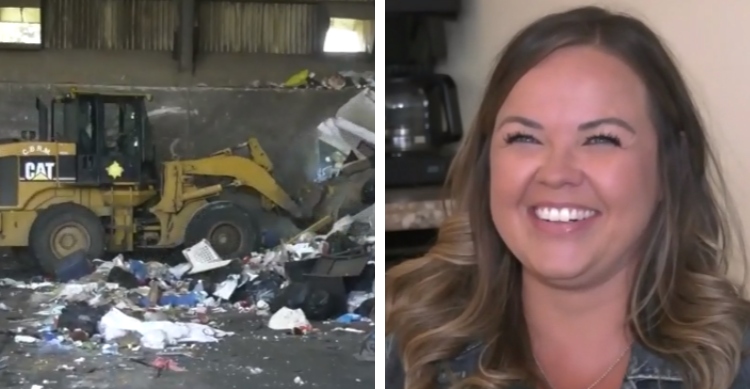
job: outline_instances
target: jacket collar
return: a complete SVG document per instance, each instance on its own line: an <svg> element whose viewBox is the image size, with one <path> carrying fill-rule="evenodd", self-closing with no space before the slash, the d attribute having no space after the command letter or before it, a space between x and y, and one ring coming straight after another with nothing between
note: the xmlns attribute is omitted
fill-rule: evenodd
<svg viewBox="0 0 750 389"><path fill-rule="evenodd" d="M652 380L663 381L682 382L683 379L677 367L672 363L660 357L643 347L640 343L636 342L633 346L625 379L626 382L630 381L632 382Z"/></svg>
<svg viewBox="0 0 750 389"><path fill-rule="evenodd" d="M683 382L683 379L676 365L655 354L644 347L644 346L637 342L633 345L626 374L624 378L624 383L623 388L634 387L637 382L646 381L677 382ZM461 354L455 359L458 361L468 358L478 358L482 348L482 343L475 343L470 346ZM461 372L464 374L459 374L460 378L464 378L467 372ZM444 379L448 377L440 377ZM516 389L515 385L512 389Z"/></svg>

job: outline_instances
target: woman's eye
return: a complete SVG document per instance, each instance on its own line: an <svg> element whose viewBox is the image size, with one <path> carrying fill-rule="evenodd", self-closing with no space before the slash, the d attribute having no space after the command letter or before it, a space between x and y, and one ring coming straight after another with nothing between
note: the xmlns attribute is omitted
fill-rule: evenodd
<svg viewBox="0 0 750 389"><path fill-rule="evenodd" d="M621 146L621 141L617 136L611 135L594 135L596 136L591 136L587 138L584 144L587 145L611 145L619 147Z"/></svg>
<svg viewBox="0 0 750 389"><path fill-rule="evenodd" d="M506 144L519 143L530 143L537 144L541 143L537 139L530 135L518 133L514 134L510 134L505 137Z"/></svg>

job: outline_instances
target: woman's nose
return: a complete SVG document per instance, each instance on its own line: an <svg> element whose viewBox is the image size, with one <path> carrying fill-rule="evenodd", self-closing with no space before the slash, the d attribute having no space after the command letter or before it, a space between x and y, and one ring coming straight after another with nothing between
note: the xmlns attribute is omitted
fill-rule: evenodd
<svg viewBox="0 0 750 389"><path fill-rule="evenodd" d="M557 188L567 186L575 186L580 185L583 181L584 175L577 161L573 150L566 148L554 148L550 147L544 155L543 159L536 174L536 179L539 183L552 188Z"/></svg>

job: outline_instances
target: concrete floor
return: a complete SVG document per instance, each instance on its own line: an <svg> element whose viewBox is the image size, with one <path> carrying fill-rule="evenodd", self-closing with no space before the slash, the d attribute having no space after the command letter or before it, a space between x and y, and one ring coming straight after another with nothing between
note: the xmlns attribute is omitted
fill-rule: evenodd
<svg viewBox="0 0 750 389"><path fill-rule="evenodd" d="M299 336L276 335L269 330L256 328L261 325L238 316L233 323L222 328L241 331L233 337L212 345L201 345L192 349L193 357L172 357L186 372L165 371L158 378L154 369L129 361L129 355L115 356L101 356L98 350L89 351L79 349L62 355L39 355L34 347L10 343L2 355L8 357L8 366L0 371L0 388L28 388L34 385L42 385L44 389L147 389L154 388L167 389L188 387L192 389L235 388L290 388L311 387L332 389L339 388L374 388L374 363L357 361L353 356L358 350L362 335L343 332L322 331L319 335ZM57 371L63 366L75 367L74 371ZM84 358L84 362L74 363L78 358ZM148 362L154 357L144 357Z"/></svg>
<svg viewBox="0 0 750 389"><path fill-rule="evenodd" d="M165 371L157 378L155 369L131 361L132 356L151 362L156 355L125 351L118 356L102 355L99 349L86 349L78 348L59 354L41 354L37 345L16 344L11 337L0 335L0 388L30 388L38 384L44 389L137 389L158 388L163 389L266 388L300 388L353 389L374 387L374 363L358 361L353 355L359 352L364 335L334 330L335 324L313 324L318 331L304 336L290 335L269 330L264 323L265 319L247 313L230 312L210 316L219 329L235 332L235 335L210 345L197 345L187 350L194 355L170 357L188 371L182 372ZM0 300L12 310L0 312L0 333L19 327L15 321L34 317L35 310L28 304L30 293L0 287ZM18 275L0 266L0 278ZM363 324L361 330L370 331L369 325ZM66 372L63 367L75 369ZM3 358L8 365L3 366Z"/></svg>

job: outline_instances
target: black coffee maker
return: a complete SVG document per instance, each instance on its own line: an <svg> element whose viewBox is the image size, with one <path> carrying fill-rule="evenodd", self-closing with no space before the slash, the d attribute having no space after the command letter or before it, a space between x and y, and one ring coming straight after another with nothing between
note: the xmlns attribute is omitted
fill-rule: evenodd
<svg viewBox="0 0 750 389"><path fill-rule="evenodd" d="M453 154L448 146L460 140L463 132L456 85L451 76L436 73L435 68L438 62L447 56L444 25L446 19L455 18L460 4L458 0L425 1L417 0L386 0L386 29L385 132L386 155L385 162L385 187L424 186L440 185L444 182Z"/></svg>
<svg viewBox="0 0 750 389"><path fill-rule="evenodd" d="M450 76L442 74L425 74L386 78L385 87L385 119L386 153L393 158L407 153L422 152L432 152L438 150L443 146L460 140L462 133L462 126L458 103L457 89L454 81Z"/></svg>

